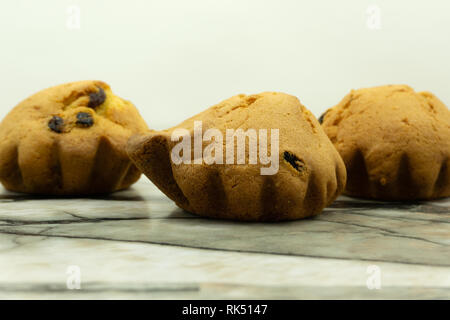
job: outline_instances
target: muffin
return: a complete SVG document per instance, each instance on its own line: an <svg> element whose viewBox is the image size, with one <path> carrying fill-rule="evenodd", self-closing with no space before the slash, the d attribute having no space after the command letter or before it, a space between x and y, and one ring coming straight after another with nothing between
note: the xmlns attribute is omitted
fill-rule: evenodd
<svg viewBox="0 0 450 320"><path fill-rule="evenodd" d="M412 200L441 198L450 196L450 111L436 96L429 92L415 92L411 87L404 85L389 85L351 91L339 104L329 110L321 117L322 126L345 162L348 177L345 194L358 197L388 200Z"/></svg>
<svg viewBox="0 0 450 320"><path fill-rule="evenodd" d="M151 181L181 208L192 213L207 217L247 221L269 221L292 220L317 215L343 191L346 178L345 167L342 160L315 118L294 96L275 92L267 92L259 94L234 96L167 130L134 135L130 140L127 148L129 156ZM244 137L239 146L238 129Z"/></svg>
<svg viewBox="0 0 450 320"><path fill-rule="evenodd" d="M133 134L147 131L147 126L132 103L115 96L106 83L99 81L81 81L55 86L41 91L27 98L10 111L0 124L0 181L7 190L37 194L62 195L80 195L112 192L129 186L139 179L141 173L130 161L125 149L128 138Z"/></svg>

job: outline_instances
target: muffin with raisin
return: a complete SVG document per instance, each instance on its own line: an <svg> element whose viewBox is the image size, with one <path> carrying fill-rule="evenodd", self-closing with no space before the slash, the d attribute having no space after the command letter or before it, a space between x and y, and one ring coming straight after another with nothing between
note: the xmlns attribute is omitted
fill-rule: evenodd
<svg viewBox="0 0 450 320"><path fill-rule="evenodd" d="M129 136L148 130L146 124L133 104L113 94L108 84L100 81L80 81L56 86L41 91L24 100L11 110L0 124L0 181L6 189L13 191L38 194L75 195L106 193L126 188L139 179L141 173L132 163L128 157L125 148Z"/></svg>
<svg viewBox="0 0 450 320"><path fill-rule="evenodd" d="M322 126L342 157L346 165L348 177L345 193L352 196L386 200L412 200L441 198L450 196L450 111L436 96L429 92L417 92L407 85L389 85L377 87L353 90L339 103L324 114L321 118Z"/></svg>
<svg viewBox="0 0 450 320"><path fill-rule="evenodd" d="M127 151L134 162L154 184L182 209L205 217L246 221L275 221L299 219L317 215L341 193L345 185L346 175L344 163L312 113L294 96L278 92L265 92L252 95L239 95L229 98L174 127L163 131L149 131L144 134L136 134L129 140Z"/></svg>

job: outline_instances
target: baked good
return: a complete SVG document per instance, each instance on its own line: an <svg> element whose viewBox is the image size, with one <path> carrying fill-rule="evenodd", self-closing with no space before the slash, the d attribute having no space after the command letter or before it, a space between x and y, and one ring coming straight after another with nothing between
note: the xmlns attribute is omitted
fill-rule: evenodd
<svg viewBox="0 0 450 320"><path fill-rule="evenodd" d="M127 149L130 157L136 165L163 192L184 210L203 216L248 221L271 221L299 219L318 214L340 194L344 187L346 178L345 167L339 155L325 134L314 116L294 96L275 92L266 92L253 95L236 95L210 108L170 129L134 135L129 141ZM228 130L232 130L236 133L238 129L249 135L240 146L244 146L244 152L239 146L238 138L228 139ZM270 155L270 165L265 157L261 162L261 155ZM252 149L256 140L249 138L257 136L257 147ZM180 150L180 143L190 148ZM196 140L201 151L196 153ZM253 157L256 148L259 158ZM200 136L198 133L199 123L201 127ZM228 150L234 150L231 155Z"/></svg>
<svg viewBox="0 0 450 320"><path fill-rule="evenodd" d="M326 112L322 118L322 126L342 157L346 165L348 178L345 193L352 196L388 200L405 200L432 199L450 196L450 111L436 96L428 92L415 92L411 87L404 85L390 85L351 91L340 103Z"/></svg>
<svg viewBox="0 0 450 320"><path fill-rule="evenodd" d="M115 96L106 83L99 81L81 81L55 86L41 91L27 98L10 111L0 124L0 181L7 190L29 193L67 195L105 193L128 187L138 179L141 173L129 160L125 148L128 138L133 134L147 130L147 126L132 103Z"/></svg>

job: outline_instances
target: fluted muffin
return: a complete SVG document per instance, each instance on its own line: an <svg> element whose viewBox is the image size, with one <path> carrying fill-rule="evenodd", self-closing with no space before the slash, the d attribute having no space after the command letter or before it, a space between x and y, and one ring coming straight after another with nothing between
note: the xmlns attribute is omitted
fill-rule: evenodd
<svg viewBox="0 0 450 320"><path fill-rule="evenodd" d="M38 194L73 195L107 193L128 187L138 179L141 173L131 162L125 149L128 138L133 134L146 131L148 127L132 103L113 94L109 86L102 81L81 81L55 86L41 91L27 98L10 111L0 124L0 181L7 190Z"/></svg>
<svg viewBox="0 0 450 320"><path fill-rule="evenodd" d="M137 166L163 192L184 210L207 217L248 221L271 221L299 219L319 214L325 206L334 201L344 188L346 178L345 167L342 160L316 119L300 102L296 97L282 93L266 92L254 95L237 95L216 105L170 129L162 131L151 131L133 136L128 143L128 153ZM251 131L267 133L265 144L258 137L259 155L266 153L260 147L267 144L268 154L279 163L278 170L269 173L264 171L269 165L260 161L250 163L250 138L245 141L245 154L240 164L238 146L229 163L227 157L226 130L242 129L246 133ZM213 142L224 148L222 154L216 150L213 155L215 162L196 156L195 151L182 153L190 163L174 161L173 155L181 140L172 139L172 133L184 131L187 140L192 147L195 145L194 128L200 121L202 126L202 134L206 135L209 129L216 130L215 138L202 143L203 157ZM276 135L272 129L278 129L278 140L272 140ZM275 149L276 141L280 141Z"/></svg>
<svg viewBox="0 0 450 320"><path fill-rule="evenodd" d="M322 117L322 126L342 157L346 165L348 178L345 193L352 196L388 200L411 200L440 198L450 196L450 111L436 96L429 92L415 92L411 87L404 85L390 85L350 91L340 103L326 112Z"/></svg>

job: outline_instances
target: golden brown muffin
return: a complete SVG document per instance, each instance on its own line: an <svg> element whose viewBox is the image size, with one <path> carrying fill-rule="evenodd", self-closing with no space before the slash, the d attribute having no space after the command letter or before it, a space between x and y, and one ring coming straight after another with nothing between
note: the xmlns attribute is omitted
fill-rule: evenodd
<svg viewBox="0 0 450 320"><path fill-rule="evenodd" d="M346 178L345 167L342 160L315 118L299 101L296 97L281 93L267 92L250 96L238 95L222 102L170 129L162 131L151 131L144 135L135 135L130 139L127 150L131 158L147 177L182 209L203 216L227 219L251 221L271 221L299 219L318 214L342 192ZM195 122L202 124L202 134L206 135L207 129L217 129L223 138L223 142L212 138L217 147L223 146L222 163L207 164L204 156L212 142L202 141L203 156L196 157L195 151L186 154L191 163L174 163L172 154L182 139L173 141L171 137L175 130L187 129L190 146L195 145L194 130ZM267 144L258 136L259 155L268 154L276 160L271 163L279 163L278 170L274 174L262 173L270 165L259 162L250 164L250 139L245 140L245 163L238 164L238 149L237 145L230 164L226 159L226 129L239 129L247 133L252 130L267 129ZM278 129L278 149L274 147L277 143L271 138L277 136L272 129ZM261 151L261 145L267 145L268 153ZM214 157L220 153L215 148Z"/></svg>
<svg viewBox="0 0 450 320"><path fill-rule="evenodd" d="M429 92L416 92L407 85L390 85L364 89L353 90L337 105L329 110L322 116L323 128L341 155L346 165L348 177L345 193L352 196L390 200L406 200L431 199L450 196L450 111L439 99Z"/></svg>
<svg viewBox="0 0 450 320"><path fill-rule="evenodd" d="M125 188L137 181L141 173L129 160L125 148L128 138L133 134L147 130L147 126L132 103L115 96L107 84L100 81L81 81L56 86L40 91L23 101L8 113L0 125L0 181L7 190L30 193L67 195L105 193Z"/></svg>

